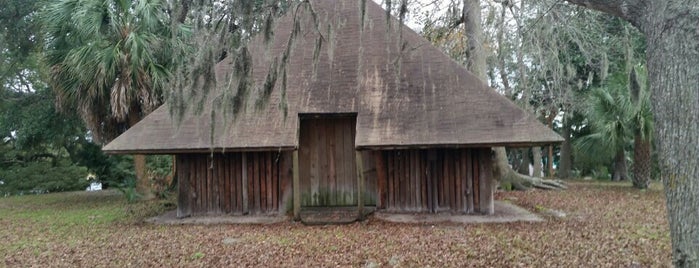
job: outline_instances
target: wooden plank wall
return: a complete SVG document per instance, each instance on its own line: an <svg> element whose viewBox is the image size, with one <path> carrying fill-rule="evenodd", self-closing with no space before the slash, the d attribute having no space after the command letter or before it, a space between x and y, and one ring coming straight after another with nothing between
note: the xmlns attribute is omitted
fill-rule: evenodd
<svg viewBox="0 0 699 268"><path fill-rule="evenodd" d="M357 180L356 159L354 143L356 119L352 117L324 117L319 118L305 118L301 120L299 140L299 175L301 195L301 206L307 207L316 206L352 206L357 205Z"/></svg>
<svg viewBox="0 0 699 268"><path fill-rule="evenodd" d="M362 159L362 163L364 179L364 190L362 194L364 201L364 206L376 206L378 197L378 183L377 179L378 175L376 164L373 151L361 151Z"/></svg>
<svg viewBox="0 0 699 268"><path fill-rule="evenodd" d="M491 178L480 172L487 167L489 173L490 158L484 159L488 154L483 152L490 149L411 149L405 150L375 151L375 162L377 173L377 193L378 199L377 206L390 212L435 212L448 211L458 213L466 213L483 212L485 208L480 205L490 205L487 199L493 196L486 191L487 185L481 185L484 179L488 180Z"/></svg>
<svg viewBox="0 0 699 268"><path fill-rule="evenodd" d="M175 156L179 186L178 207L178 217L198 215L232 214L236 215L255 214L284 213L286 199L291 196L291 164L288 152L244 152L246 153L204 154L183 154Z"/></svg>

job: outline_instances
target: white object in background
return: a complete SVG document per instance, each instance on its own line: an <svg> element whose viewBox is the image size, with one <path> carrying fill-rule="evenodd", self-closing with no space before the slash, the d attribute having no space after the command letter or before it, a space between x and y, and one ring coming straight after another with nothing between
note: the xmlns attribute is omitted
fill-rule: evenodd
<svg viewBox="0 0 699 268"><path fill-rule="evenodd" d="M90 184L91 185L87 187L86 191L98 191L102 190L102 184L98 182L94 182Z"/></svg>

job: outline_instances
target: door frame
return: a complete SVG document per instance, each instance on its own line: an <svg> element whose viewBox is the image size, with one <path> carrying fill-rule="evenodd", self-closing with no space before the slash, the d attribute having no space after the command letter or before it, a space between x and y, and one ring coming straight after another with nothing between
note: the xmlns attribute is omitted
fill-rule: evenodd
<svg viewBox="0 0 699 268"><path fill-rule="evenodd" d="M302 198L300 205L304 207L341 207L354 206L355 201L360 197L358 181L354 178L358 177L357 170L356 148L355 144L357 119L356 113L315 113L311 114L299 114L299 123L298 146L297 150L299 154L299 192ZM347 136L349 131L351 136Z"/></svg>

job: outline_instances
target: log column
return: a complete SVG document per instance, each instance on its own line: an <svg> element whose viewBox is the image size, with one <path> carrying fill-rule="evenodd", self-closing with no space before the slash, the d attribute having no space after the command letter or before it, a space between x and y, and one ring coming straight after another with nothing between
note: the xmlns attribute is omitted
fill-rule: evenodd
<svg viewBox="0 0 699 268"><path fill-rule="evenodd" d="M478 160L480 168L479 169L479 181L478 185L479 189L479 212L488 215L494 214L493 180L492 164L491 149L487 148L487 149L478 149L479 160Z"/></svg>
<svg viewBox="0 0 699 268"><path fill-rule="evenodd" d="M362 155L360 151L356 151L356 158L357 180L357 197L358 219L363 221L364 211L363 213L364 207L363 193L364 191L364 179L363 160Z"/></svg>

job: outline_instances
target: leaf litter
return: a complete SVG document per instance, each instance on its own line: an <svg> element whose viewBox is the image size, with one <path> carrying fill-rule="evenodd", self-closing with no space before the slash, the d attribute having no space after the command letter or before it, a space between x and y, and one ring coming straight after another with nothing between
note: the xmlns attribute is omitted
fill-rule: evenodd
<svg viewBox="0 0 699 268"><path fill-rule="evenodd" d="M638 191L625 184L572 182L568 191L497 192L496 199L506 200L541 215L546 221L537 223L464 224L404 224L384 222L374 219L346 225L308 226L291 222L269 225L193 225L163 226L140 223L146 216L123 215L121 220L94 222L93 218L105 218L99 213L116 213L124 210L125 203L116 202L114 197L92 198L83 205L54 203L27 202L29 197L0 199L0 236L3 242L0 246L0 266L16 267L37 266L66 267L86 266L107 267L151 266L184 267L262 266L267 267L329 266L358 267L576 267L584 266L605 267L671 267L671 247L663 193L661 189ZM84 220L70 219L66 226L62 219L43 215L25 215L32 211L39 213L68 213L84 209L94 208ZM567 215L561 218L540 211L555 211Z"/></svg>

